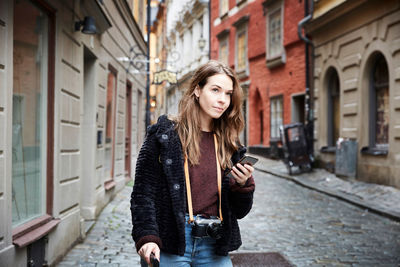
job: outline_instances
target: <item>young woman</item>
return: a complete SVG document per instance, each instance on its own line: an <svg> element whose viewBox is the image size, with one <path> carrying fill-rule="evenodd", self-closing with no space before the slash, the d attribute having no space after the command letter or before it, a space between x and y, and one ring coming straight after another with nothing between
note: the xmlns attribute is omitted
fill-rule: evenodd
<svg viewBox="0 0 400 267"><path fill-rule="evenodd" d="M209 61L195 72L189 88L185 93L179 104L179 113L176 119L169 119L164 115L159 118L157 123L148 128L147 135L137 160L135 182L131 198L131 209L133 229L132 234L138 252L142 259L142 265L149 264L151 253L160 261L160 266L233 266L227 252L240 248L241 240L237 219L243 218L251 210L255 185L252 175L253 166L236 164L247 150L240 145L239 134L244 126L242 111L242 92L235 75L229 67L217 61ZM225 176L232 169L233 179Z"/></svg>

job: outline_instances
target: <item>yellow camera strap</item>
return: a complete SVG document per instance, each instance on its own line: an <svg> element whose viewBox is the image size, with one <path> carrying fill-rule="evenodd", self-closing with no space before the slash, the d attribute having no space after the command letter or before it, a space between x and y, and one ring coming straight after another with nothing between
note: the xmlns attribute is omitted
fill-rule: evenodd
<svg viewBox="0 0 400 267"><path fill-rule="evenodd" d="M191 223L194 221L193 212L192 200L191 195L191 191L189 175L189 170L187 157L185 156L184 168L186 183L187 198L189 215L189 221L187 222ZM222 182L221 169L218 157L218 143L215 133L214 136L215 153L217 166L217 181L219 200L219 213L221 222L223 221L222 212L221 202L222 202L221 192Z"/></svg>

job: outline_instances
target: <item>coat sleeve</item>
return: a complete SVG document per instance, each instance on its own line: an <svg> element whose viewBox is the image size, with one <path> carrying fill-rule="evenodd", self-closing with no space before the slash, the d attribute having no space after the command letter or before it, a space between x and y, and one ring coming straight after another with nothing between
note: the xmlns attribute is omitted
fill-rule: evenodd
<svg viewBox="0 0 400 267"><path fill-rule="evenodd" d="M141 149L137 160L134 185L131 197L132 234L133 240L135 241L137 250L145 243L150 241L157 243L160 248L162 246L157 222L156 217L156 196L158 183L161 173L161 165L159 162L159 149L158 142L154 129L150 128Z"/></svg>
<svg viewBox="0 0 400 267"><path fill-rule="evenodd" d="M241 188L235 186L235 182L231 180L230 183L229 199L232 211L235 215L238 220L246 216L252 208L254 191L255 189L254 177L252 175L246 183L245 187ZM246 153L246 149L243 147L238 150L238 152L233 155L232 160L233 164L236 164L239 159Z"/></svg>

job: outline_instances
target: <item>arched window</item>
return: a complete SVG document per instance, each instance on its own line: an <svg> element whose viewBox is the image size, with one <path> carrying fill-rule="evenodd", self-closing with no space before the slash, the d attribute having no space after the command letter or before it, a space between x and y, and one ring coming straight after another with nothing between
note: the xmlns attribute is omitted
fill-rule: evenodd
<svg viewBox="0 0 400 267"><path fill-rule="evenodd" d="M388 150L389 132L389 82L388 67L385 59L382 54L378 54L371 69L370 83L369 120L370 129L369 136L369 146L375 148L384 150Z"/></svg>
<svg viewBox="0 0 400 267"><path fill-rule="evenodd" d="M327 124L328 129L327 134L327 143L328 147L333 147L339 137L340 133L340 86L339 79L337 71L333 68L331 68L328 73L327 94Z"/></svg>

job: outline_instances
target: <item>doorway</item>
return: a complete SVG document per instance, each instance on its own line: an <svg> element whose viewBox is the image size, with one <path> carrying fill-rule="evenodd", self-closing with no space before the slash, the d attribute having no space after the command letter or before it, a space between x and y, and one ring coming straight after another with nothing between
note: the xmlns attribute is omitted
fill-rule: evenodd
<svg viewBox="0 0 400 267"><path fill-rule="evenodd" d="M83 75L84 79L84 83L83 96L81 110L82 114L81 115L81 167L81 216L86 220L91 220L95 219L96 201L96 185L98 184L96 172L96 152L97 148L96 143L96 132L97 128L96 117L96 105L95 100L96 80L95 76L96 70L96 56L86 47L84 47L84 71Z"/></svg>
<svg viewBox="0 0 400 267"><path fill-rule="evenodd" d="M292 96L292 112L291 116L292 120L292 123L298 122L305 123L305 95L303 94L299 94L301 95L296 95Z"/></svg>
<svg viewBox="0 0 400 267"><path fill-rule="evenodd" d="M126 97L126 102L125 109L126 107L125 116L126 121L125 124L126 125L125 132L125 176L127 181L131 181L131 150L132 144L131 146L132 126L132 84L128 81L127 80Z"/></svg>

